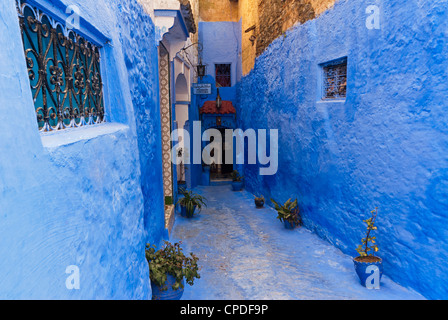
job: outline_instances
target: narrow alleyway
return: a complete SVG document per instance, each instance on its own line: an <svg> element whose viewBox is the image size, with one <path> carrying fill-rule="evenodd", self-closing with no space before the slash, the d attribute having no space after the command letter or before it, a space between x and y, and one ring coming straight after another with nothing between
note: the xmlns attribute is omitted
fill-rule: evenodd
<svg viewBox="0 0 448 320"><path fill-rule="evenodd" d="M422 299L421 296L402 287L391 281L387 276L383 277L381 290L368 290L360 285L354 270L351 258L304 228L293 230L286 230L276 218L276 212L272 208L256 209L252 195L247 192L232 192L230 185L199 187L194 190L208 199L208 207L192 219L187 219L177 215L170 242L182 241L185 253L194 252L200 258L201 278L191 287L186 284L183 300L214 300L221 299L228 300L235 299L254 300L350 299Z"/></svg>

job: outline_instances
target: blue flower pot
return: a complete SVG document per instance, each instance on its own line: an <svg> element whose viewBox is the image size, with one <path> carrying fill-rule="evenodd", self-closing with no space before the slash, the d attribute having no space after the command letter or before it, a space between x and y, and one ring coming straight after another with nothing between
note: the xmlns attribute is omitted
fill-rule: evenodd
<svg viewBox="0 0 448 320"><path fill-rule="evenodd" d="M180 212L182 217L192 218L194 215L195 210L196 212L196 207L198 206L194 206L194 208L193 213L188 213L186 208L185 206L181 206L181 212Z"/></svg>
<svg viewBox="0 0 448 320"><path fill-rule="evenodd" d="M160 287L152 282L151 281L152 295L152 300L180 300L183 294L184 290L184 288L180 288L176 290L173 290L172 286L175 282L175 277L172 276L168 274L167 276L167 280L165 284L167 290L163 291L162 292L161 287ZM182 282L183 286L185 284L184 279Z"/></svg>
<svg viewBox="0 0 448 320"><path fill-rule="evenodd" d="M241 191L243 189L244 183L241 181L233 181L232 183L232 187L233 191Z"/></svg>
<svg viewBox="0 0 448 320"><path fill-rule="evenodd" d="M291 230L296 228L296 227L295 223L292 223L286 220L284 220L284 225L286 229L290 229Z"/></svg>
<svg viewBox="0 0 448 320"><path fill-rule="evenodd" d="M256 208L260 208L259 209L264 207L265 202L262 200L255 200L255 202Z"/></svg>
<svg viewBox="0 0 448 320"><path fill-rule="evenodd" d="M355 268L355 270L360 280L361 285L366 286L366 282L369 277L373 274L372 270L368 270L370 266L374 266L378 267L380 274L379 279L380 281L383 273L383 268L382 259L379 260L381 261L375 262L369 262L357 261L355 257L353 260Z"/></svg>

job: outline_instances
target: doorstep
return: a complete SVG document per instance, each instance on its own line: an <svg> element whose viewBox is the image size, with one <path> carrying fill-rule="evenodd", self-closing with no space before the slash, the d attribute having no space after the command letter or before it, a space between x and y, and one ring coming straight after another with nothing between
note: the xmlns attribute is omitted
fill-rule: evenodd
<svg viewBox="0 0 448 320"><path fill-rule="evenodd" d="M210 186L215 186L230 185L232 183L232 179L214 179L210 181Z"/></svg>

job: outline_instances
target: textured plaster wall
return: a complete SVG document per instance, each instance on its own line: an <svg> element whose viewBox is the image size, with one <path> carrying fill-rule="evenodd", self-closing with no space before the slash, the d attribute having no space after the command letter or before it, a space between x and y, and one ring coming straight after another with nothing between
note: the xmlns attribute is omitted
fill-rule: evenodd
<svg viewBox="0 0 448 320"><path fill-rule="evenodd" d="M257 30L256 55L260 55L272 41L281 35L287 30L297 23L302 24L316 17L323 12L333 6L336 0L292 0L288 1L280 0L258 0L258 16L259 24Z"/></svg>
<svg viewBox="0 0 448 320"><path fill-rule="evenodd" d="M306 226L347 253L356 256L355 249L364 235L365 227L362 221L374 207L379 206L377 238L386 273L400 284L413 288L429 298L448 298L448 283L444 276L448 271L448 237L446 225L448 210L447 194L448 164L448 118L446 113L448 64L448 46L447 41L448 19L445 1L373 1L381 10L381 30L366 29L366 2L358 0L338 1L335 7L315 19L294 27L283 37L276 39L256 61L255 68L240 82L238 112L240 124L243 128L266 128L279 129L279 172L274 176L258 177L258 167L249 165L245 167L246 186L251 192L284 201L291 197L298 198ZM321 63L348 56L348 97L342 102L320 102Z"/></svg>
<svg viewBox="0 0 448 320"><path fill-rule="evenodd" d="M16 10L14 1L1 1L0 6L0 116L1 121L0 132L0 253L0 299L145 299L150 297L150 292L148 267L144 257L144 246L147 241L160 242L164 229L161 173L159 115L155 104L157 88L153 70L156 66L155 48L149 47L153 42L154 27L151 21L134 1L122 0L98 1L81 0L62 3L78 5L82 16L112 40L112 46L105 46L102 52L106 99L109 123L99 126L52 134L43 138L38 134ZM66 289L66 266L78 265L80 273L80 290Z"/></svg>
<svg viewBox="0 0 448 320"><path fill-rule="evenodd" d="M254 65L256 56L256 40L257 32L259 27L258 10L258 0L239 0L239 11L241 19L242 29L241 41L242 49L242 74L245 75L251 71ZM252 30L246 31L254 26L256 27Z"/></svg>
<svg viewBox="0 0 448 320"><path fill-rule="evenodd" d="M133 106L138 140L142 190L144 199L144 215L145 229L148 241L156 244L163 236L164 216L163 212L164 204L163 192L162 161L161 131L159 97L158 70L158 51L155 45L155 28L150 18L135 1L124 1L117 0L117 17L119 24L120 43L123 49L124 60L129 80L129 88Z"/></svg>
<svg viewBox="0 0 448 320"><path fill-rule="evenodd" d="M199 6L199 15L200 21L208 22L227 21L237 22L239 20L238 13L239 5L238 7L238 2L225 0L198 0Z"/></svg>

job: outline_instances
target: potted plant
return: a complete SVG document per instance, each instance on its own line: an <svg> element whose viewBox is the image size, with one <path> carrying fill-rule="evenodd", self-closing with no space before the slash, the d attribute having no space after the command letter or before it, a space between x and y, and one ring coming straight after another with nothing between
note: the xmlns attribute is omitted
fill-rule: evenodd
<svg viewBox="0 0 448 320"><path fill-rule="evenodd" d="M188 285L193 285L196 278L200 278L198 263L199 258L192 253L188 256L185 256L180 246L181 242L172 244L164 240L164 245L160 250L156 250L156 246L147 244L145 252L145 255L149 265L151 286L152 290L152 300L180 300L184 290L185 281Z"/></svg>
<svg viewBox="0 0 448 320"><path fill-rule="evenodd" d="M243 178L237 170L235 170L231 173L232 183L232 187L233 191L241 191L243 188Z"/></svg>
<svg viewBox="0 0 448 320"><path fill-rule="evenodd" d="M263 208L263 207L265 203L265 198L262 196L258 197L255 197L255 202L256 208Z"/></svg>
<svg viewBox="0 0 448 320"><path fill-rule="evenodd" d="M207 207L205 197L202 196L192 191L189 191L185 189L180 189L180 193L184 196L178 200L177 204L180 204L181 208L181 216L189 218L192 218L195 214L196 209L198 209L198 213L201 211L203 206Z"/></svg>
<svg viewBox="0 0 448 320"><path fill-rule="evenodd" d="M272 203L274 203L276 210L278 214L277 219L284 223L286 229L293 229L298 226L302 224L302 220L300 215L300 211L298 207L298 203L297 199L294 201L289 200L283 205L278 204L275 200L271 199Z"/></svg>
<svg viewBox="0 0 448 320"><path fill-rule="evenodd" d="M360 256L353 258L356 272L359 278L362 285L366 287L366 282L376 268L377 267L377 272L379 272L378 282L375 287L379 289L379 283L381 279L383 271L382 259L374 254L379 251L378 247L376 244L376 237L371 235L372 231L377 230L375 224L378 212L378 208L376 208L370 212L372 216L368 219L362 221L367 224L367 228L366 237L362 239L362 244L358 246L356 250Z"/></svg>

